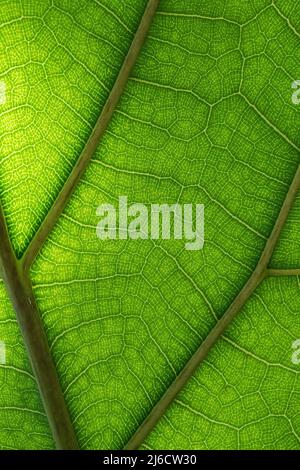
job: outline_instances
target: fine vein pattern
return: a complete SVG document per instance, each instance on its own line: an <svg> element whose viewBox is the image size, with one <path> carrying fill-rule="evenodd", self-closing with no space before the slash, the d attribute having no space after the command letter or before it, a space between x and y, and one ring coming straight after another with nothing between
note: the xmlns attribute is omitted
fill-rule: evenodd
<svg viewBox="0 0 300 470"><path fill-rule="evenodd" d="M0 344L5 344L5 363L0 363L0 449L105 448L186 449L300 449L299 365L292 361L293 342L300 338L300 268L299 193L300 108L292 100L292 83L300 77L300 2L288 0L229 1L179 0L50 0L18 2L1 1L0 98L0 146L1 234L0 249L2 262L0 292ZM154 203L200 203L205 205L205 245L202 251L186 252L183 240L136 240L100 241L96 236L96 207L102 203L116 204L120 195L127 195L129 202ZM53 370L51 381L39 374L41 358L28 344L34 340L22 328L22 309L32 317L46 340L40 341ZM208 345L199 368L186 376L176 394L148 428L144 425L201 345ZM210 345L206 341L254 277L262 255L271 238L277 242L268 253L263 269L231 319L229 329L218 331ZM56 419L52 411L58 403L64 419ZM49 387L54 387L56 402L47 399ZM16 322L16 313L27 347L27 353ZM100 118L100 131L90 147L95 130ZM284 211L284 224L275 225ZM72 176L83 160L76 177Z"/></svg>

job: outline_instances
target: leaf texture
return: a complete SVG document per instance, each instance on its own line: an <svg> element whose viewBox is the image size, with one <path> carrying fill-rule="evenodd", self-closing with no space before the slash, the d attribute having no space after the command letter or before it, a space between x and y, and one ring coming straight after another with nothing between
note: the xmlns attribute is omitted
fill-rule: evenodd
<svg viewBox="0 0 300 470"><path fill-rule="evenodd" d="M227 310L255 270L299 165L300 134L300 108L291 103L292 82L300 77L300 1L283 0L235 0L208 2L201 0L162 0L120 101L85 172L29 270L32 287L76 436L81 449L117 449L125 446ZM0 178L1 200L13 248L21 263L80 155L108 98L147 6L146 0L22 1L0 1L1 29L0 80L6 83L6 103L0 106ZM265 279L140 447L151 449L300 449L299 366L291 362L293 341L300 337L300 275L277 276ZM0 364L0 448L54 449L55 445L7 294L1 283L0 340L6 344L6 364ZM205 204L205 245L203 251L186 251L181 240L99 240L96 236L96 210L100 203L117 204L121 195L127 195L129 203ZM268 267L277 270L300 270L300 200L298 194Z"/></svg>

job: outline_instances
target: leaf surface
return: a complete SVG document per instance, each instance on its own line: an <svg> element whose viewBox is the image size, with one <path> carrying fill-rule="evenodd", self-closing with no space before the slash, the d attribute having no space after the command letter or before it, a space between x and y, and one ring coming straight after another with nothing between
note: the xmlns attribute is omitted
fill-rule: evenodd
<svg viewBox="0 0 300 470"><path fill-rule="evenodd" d="M201 1L165 0L160 3L147 38L118 105L85 172L30 269L32 287L79 446L84 449L121 448L125 446L242 290L254 271L275 224L299 164L300 134L300 108L292 103L292 83L300 77L300 32L299 1ZM0 171L1 199L13 248L21 262L74 167L113 87L148 2L107 0L21 2L9 0L0 3L1 23L0 80L6 82L6 103L0 107L1 164ZM275 276L262 283L144 442L142 448L201 448L219 449L278 448L299 449L299 367L291 362L292 344L300 335L300 324L296 317L300 307L299 276ZM0 340L6 343L7 363L0 366L0 446L4 448L55 448L51 433L10 303L1 284ZM186 251L183 240L121 240L101 241L96 237L97 207L102 203L116 204L124 194L130 203L205 204L205 245L203 251ZM279 270L300 269L299 195L280 234L269 268Z"/></svg>

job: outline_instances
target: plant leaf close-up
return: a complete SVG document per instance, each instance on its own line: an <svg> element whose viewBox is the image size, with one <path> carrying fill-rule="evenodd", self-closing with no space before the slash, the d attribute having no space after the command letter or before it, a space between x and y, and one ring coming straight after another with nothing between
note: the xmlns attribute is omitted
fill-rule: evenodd
<svg viewBox="0 0 300 470"><path fill-rule="evenodd" d="M300 0L0 0L0 450L94 449L199 450L300 450L300 23ZM139 211L160 207L176 207L168 236L151 226L151 237L141 230L149 226L140 220L140 232L116 231L124 201ZM176 214L193 206L202 211L201 243L196 246L197 218L179 237ZM112 218L106 236L99 237L100 208L119 208L118 218Z"/></svg>

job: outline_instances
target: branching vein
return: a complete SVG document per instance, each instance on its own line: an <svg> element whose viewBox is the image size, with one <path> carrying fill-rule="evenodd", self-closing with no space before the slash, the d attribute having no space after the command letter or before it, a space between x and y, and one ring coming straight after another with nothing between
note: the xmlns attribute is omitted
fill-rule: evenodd
<svg viewBox="0 0 300 470"><path fill-rule="evenodd" d="M118 104L145 40L160 0L149 0L139 26L115 83L103 108L99 118L74 168L53 205L29 246L21 260L18 260L13 249L8 232L4 213L0 203L0 274L5 283L14 307L27 350L40 391L47 417L58 449L78 449L78 444L73 427L60 385L56 369L49 348L47 339L34 296L29 275L30 268L34 260L67 204L77 184L80 180L106 129Z"/></svg>
<svg viewBox="0 0 300 470"><path fill-rule="evenodd" d="M211 331L195 353L187 363L163 396L149 414L125 447L126 450L131 450L139 448L140 446L181 391L207 356L211 349L244 306L250 297L262 282L273 270L267 270L275 248L287 219L290 213L300 187L300 164L294 178L290 186L271 234L267 241L264 249L255 270L243 288L223 316Z"/></svg>

